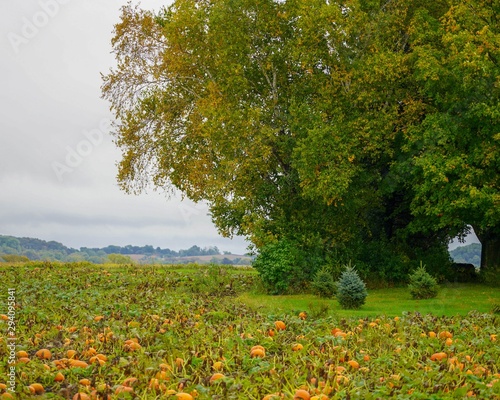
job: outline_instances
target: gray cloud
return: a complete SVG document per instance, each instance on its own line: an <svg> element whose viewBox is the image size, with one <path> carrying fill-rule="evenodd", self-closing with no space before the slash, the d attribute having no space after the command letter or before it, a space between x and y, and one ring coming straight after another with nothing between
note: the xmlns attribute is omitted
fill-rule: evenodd
<svg viewBox="0 0 500 400"><path fill-rule="evenodd" d="M232 241L219 236L208 215L208 207L180 201L179 195L169 199L154 192L146 195L128 196L117 189L115 164L121 155L113 144L105 123L111 119L107 103L100 99L100 75L114 65L110 44L113 26L118 21L119 9L127 0L109 2L66 0L3 0L0 4L0 155L0 234L56 240L72 247L100 247L108 245L151 245L174 249L187 248L194 244L201 246L217 245L221 249L242 253L248 245L239 237ZM158 8L166 3L162 0L141 1L143 8Z"/></svg>

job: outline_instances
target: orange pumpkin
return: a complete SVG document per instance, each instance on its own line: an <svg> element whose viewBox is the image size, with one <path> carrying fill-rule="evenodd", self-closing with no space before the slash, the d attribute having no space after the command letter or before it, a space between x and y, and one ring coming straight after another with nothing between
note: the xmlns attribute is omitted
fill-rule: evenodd
<svg viewBox="0 0 500 400"><path fill-rule="evenodd" d="M286 326L284 322L280 320L279 320L275 322L275 326L278 331L281 331L286 329Z"/></svg>
<svg viewBox="0 0 500 400"><path fill-rule="evenodd" d="M296 391L294 396L294 400L310 400L310 396L309 392L303 389L300 389Z"/></svg>
<svg viewBox="0 0 500 400"><path fill-rule="evenodd" d="M175 396L180 400L193 400L193 396L187 393L183 392L180 392L175 394Z"/></svg>
<svg viewBox="0 0 500 400"><path fill-rule="evenodd" d="M32 394L36 394L39 395L45 392L45 390L43 386L41 384L37 383L32 383L34 384L29 385L29 389Z"/></svg>
<svg viewBox="0 0 500 400"><path fill-rule="evenodd" d="M55 375L54 380L54 381L59 382L63 382L65 379L64 375L60 372L59 372Z"/></svg>
<svg viewBox="0 0 500 400"><path fill-rule="evenodd" d="M51 358L52 356L50 350L46 349L39 349L35 354L38 358L47 360Z"/></svg>
<svg viewBox="0 0 500 400"><path fill-rule="evenodd" d="M435 353L429 358L433 361L440 361L447 358L447 354L443 352L437 352L439 353Z"/></svg>
<svg viewBox="0 0 500 400"><path fill-rule="evenodd" d="M210 379L210 383L212 383L220 379L224 378L224 374L220 373L216 373L212 375Z"/></svg>

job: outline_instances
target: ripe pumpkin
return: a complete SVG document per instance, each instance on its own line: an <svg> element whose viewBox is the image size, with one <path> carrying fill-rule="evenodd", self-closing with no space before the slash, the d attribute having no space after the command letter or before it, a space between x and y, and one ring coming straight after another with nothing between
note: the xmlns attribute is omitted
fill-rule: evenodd
<svg viewBox="0 0 500 400"><path fill-rule="evenodd" d="M167 372L164 370L157 372L155 376L158 380L169 380L169 378ZM175 390L174 393L172 394L175 394Z"/></svg>
<svg viewBox="0 0 500 400"><path fill-rule="evenodd" d="M41 384L37 383L32 383L34 384L29 385L29 389L32 394L36 394L39 395L45 392L45 390L43 386Z"/></svg>
<svg viewBox="0 0 500 400"><path fill-rule="evenodd" d="M454 336L448 331L441 331L439 334L439 338L442 339L452 338Z"/></svg>
<svg viewBox="0 0 500 400"><path fill-rule="evenodd" d="M214 362L212 367L215 371L219 371L222 370L223 366L223 363L221 361L217 361L215 362Z"/></svg>
<svg viewBox="0 0 500 400"><path fill-rule="evenodd" d="M250 355L253 358L261 358L265 357L265 350L261 348L255 348L251 350Z"/></svg>
<svg viewBox="0 0 500 400"><path fill-rule="evenodd" d="M212 375L210 379L210 383L212 383L216 381L225 377L225 375L221 373L216 373Z"/></svg>
<svg viewBox="0 0 500 400"><path fill-rule="evenodd" d="M447 358L447 354L443 352L437 352L439 353L435 353L429 358L433 361L440 361Z"/></svg>
<svg viewBox="0 0 500 400"><path fill-rule="evenodd" d="M327 396L324 394L318 394L320 395L316 395L310 398L310 400L329 400L328 396Z"/></svg>
<svg viewBox="0 0 500 400"><path fill-rule="evenodd" d="M73 358L77 358L77 352L75 350L71 350L71 349L66 352L66 354L67 358L71 359Z"/></svg>
<svg viewBox="0 0 500 400"><path fill-rule="evenodd" d="M282 394L278 393L272 393L274 394L269 394L265 396L264 396L262 400L273 400L282 399L284 396Z"/></svg>
<svg viewBox="0 0 500 400"><path fill-rule="evenodd" d="M29 358L29 354L25 351L21 350L17 352L17 357L20 358Z"/></svg>
<svg viewBox="0 0 500 400"><path fill-rule="evenodd" d="M86 368L90 365L84 361L72 359L71 359L67 361L71 367L80 368Z"/></svg>
<svg viewBox="0 0 500 400"><path fill-rule="evenodd" d="M126 341L125 340L124 349L126 351L133 351L138 350L143 347L136 341L131 339Z"/></svg>
<svg viewBox="0 0 500 400"><path fill-rule="evenodd" d="M343 331L339 328L333 328L331 332L332 335L335 336L337 332L341 332Z"/></svg>
<svg viewBox="0 0 500 400"><path fill-rule="evenodd" d="M50 350L46 349L39 349L35 354L39 359L43 359L47 360L51 358L52 356Z"/></svg>
<svg viewBox="0 0 500 400"><path fill-rule="evenodd" d="M293 351L299 351L303 349L303 345L299 343L297 343L293 345L292 348Z"/></svg>
<svg viewBox="0 0 500 400"><path fill-rule="evenodd" d="M310 400L310 396L309 392L303 389L300 389L296 391L294 396L294 400Z"/></svg>
<svg viewBox="0 0 500 400"><path fill-rule="evenodd" d="M115 394L126 393L134 393L134 392L133 388L128 386L118 385L115 390Z"/></svg>
<svg viewBox="0 0 500 400"><path fill-rule="evenodd" d="M279 320L275 322L275 326L278 331L281 331L286 329L286 326L284 322L280 320Z"/></svg>
<svg viewBox="0 0 500 400"><path fill-rule="evenodd" d="M125 379L122 384L123 384L123 386L133 387L138 381L138 379L134 377L129 377Z"/></svg>
<svg viewBox="0 0 500 400"><path fill-rule="evenodd" d="M193 396L187 393L183 392L180 392L175 394L175 396L180 400L193 400Z"/></svg>
<svg viewBox="0 0 500 400"><path fill-rule="evenodd" d="M103 366L106 362L106 361L102 359L97 356L94 356L89 359L90 364L100 364L98 365Z"/></svg>
<svg viewBox="0 0 500 400"><path fill-rule="evenodd" d="M88 394L81 392L74 394L73 400L91 400L90 396Z"/></svg>
<svg viewBox="0 0 500 400"><path fill-rule="evenodd" d="M63 382L65 379L64 375L60 372L59 372L55 375L54 380L54 381L59 382Z"/></svg>
<svg viewBox="0 0 500 400"><path fill-rule="evenodd" d="M359 363L357 361L353 360L349 360L347 363L354 369L359 369Z"/></svg>

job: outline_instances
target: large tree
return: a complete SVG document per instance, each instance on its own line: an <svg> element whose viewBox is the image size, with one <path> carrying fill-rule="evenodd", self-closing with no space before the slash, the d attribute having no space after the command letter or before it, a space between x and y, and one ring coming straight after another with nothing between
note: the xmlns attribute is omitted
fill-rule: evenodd
<svg viewBox="0 0 500 400"><path fill-rule="evenodd" d="M481 14L440 1L318 1L227 0L211 1L180 0L157 14L129 6L123 7L113 44L119 66L104 77L103 91L117 117L116 142L123 152L118 178L124 191L141 191L150 183L159 188L176 188L193 200L208 200L215 224L224 235L243 234L259 247L284 238L309 249L320 249L324 254L342 249L355 258L369 242L386 242L392 251L411 258L421 254L415 251L436 248L444 251L451 236L465 233L470 223L482 238L498 236L498 163L495 91L492 96L487 84L495 84L498 91L497 38L493 27L480 33ZM476 50L482 49L480 73L464 64L473 53L462 31L476 38ZM465 180L489 196L463 204ZM455 170L448 185L435 182L448 167ZM483 267L498 268L498 263L488 259L487 251ZM488 107L475 108L479 96ZM480 152L487 147L489 156L481 161ZM447 156L457 160L453 169L446 161ZM477 2L467 2L482 9L488 7ZM479 86L473 85L478 73L482 80ZM458 17L457 28L450 22ZM456 85L463 80L470 84Z"/></svg>
<svg viewBox="0 0 500 400"><path fill-rule="evenodd" d="M408 134L412 158L407 160L411 165L415 194L412 204L412 212L419 217L415 227L424 231L445 228L460 235L468 232L468 226L472 226L482 245L481 270L498 282L500 269L500 37L500 1L467 0L453 2L445 14L438 20L421 11L413 24L412 35L414 46L414 76L421 95L426 101L425 116L420 123L412 126Z"/></svg>

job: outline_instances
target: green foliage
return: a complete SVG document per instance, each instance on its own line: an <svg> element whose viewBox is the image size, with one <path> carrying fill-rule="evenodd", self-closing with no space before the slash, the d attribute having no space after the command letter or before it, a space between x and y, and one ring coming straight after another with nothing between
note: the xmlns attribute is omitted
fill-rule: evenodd
<svg viewBox="0 0 500 400"><path fill-rule="evenodd" d="M224 265L211 264L208 266L200 266L194 273L190 272L185 279L190 282L186 287L188 292L211 297L235 296L245 290L249 290L253 287L254 281L254 275L244 274L237 274L238 270Z"/></svg>
<svg viewBox="0 0 500 400"><path fill-rule="evenodd" d="M337 291L337 299L342 308L347 309L358 309L364 304L368 293L364 282L362 281L354 267L349 265L341 275L337 283L338 288Z"/></svg>
<svg viewBox="0 0 500 400"><path fill-rule="evenodd" d="M253 267L257 270L268 293L273 294L282 294L297 291L302 291L301 287L307 279L304 272L300 267L300 259L298 250L289 240L282 240L267 245L262 248L253 263Z"/></svg>
<svg viewBox="0 0 500 400"><path fill-rule="evenodd" d="M317 271L311 283L312 292L322 298L331 298L336 296L337 288L337 284L333 273L329 267L324 267Z"/></svg>
<svg viewBox="0 0 500 400"><path fill-rule="evenodd" d="M409 282L408 287L411 295L413 299L427 299L436 297L439 289L439 286L436 279L429 274L426 270L425 266L421 264L422 265L413 272L409 277Z"/></svg>
<svg viewBox="0 0 500 400"><path fill-rule="evenodd" d="M495 303L491 308L491 312L494 314L500 314L500 303Z"/></svg>
<svg viewBox="0 0 500 400"><path fill-rule="evenodd" d="M488 241L498 247L500 235L499 178L500 87L498 2L470 1L396 0L381 7L379 2L297 1L254 0L208 1L183 0L156 13L128 5L124 7L112 43L118 66L104 77L103 97L109 100L117 121L116 142L122 151L118 177L122 190L141 193L149 185L180 191L193 200L207 200L214 223L224 235L240 234L249 238L259 250L285 237L292 238L302 253L297 260L277 261L267 280L271 285L280 282L278 291L289 290L289 284L279 277L292 268L294 279L300 268L310 281L317 267L305 263L309 238L320 238L325 264L327 253L348 249L364 277L401 281L411 268L411 260L425 259L429 269L441 280L447 278L446 263L432 265L426 257L446 250L450 238L467 233L471 225L485 247ZM487 255L489 269L500 272L500 258ZM386 262L375 260L379 243Z"/></svg>
<svg viewBox="0 0 500 400"><path fill-rule="evenodd" d="M478 272L476 268L473 264L463 263L456 263L453 265L454 273L454 282L476 282L479 280L479 276Z"/></svg>

